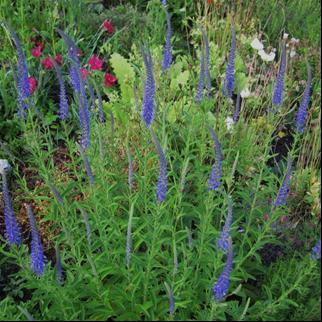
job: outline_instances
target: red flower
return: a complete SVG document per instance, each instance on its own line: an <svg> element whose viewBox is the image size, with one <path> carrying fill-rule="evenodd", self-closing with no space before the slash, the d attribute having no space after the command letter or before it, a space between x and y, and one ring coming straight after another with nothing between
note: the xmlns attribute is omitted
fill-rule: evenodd
<svg viewBox="0 0 322 322"><path fill-rule="evenodd" d="M100 70L102 69L103 61L104 60L99 59L94 53L89 60L88 62L91 66L92 70Z"/></svg>
<svg viewBox="0 0 322 322"><path fill-rule="evenodd" d="M37 81L36 79L32 77L28 77L30 92L31 95L36 89L37 87Z"/></svg>
<svg viewBox="0 0 322 322"><path fill-rule="evenodd" d="M42 52L42 48L44 48L40 45L37 46L31 49L31 53L33 57L40 57Z"/></svg>
<svg viewBox="0 0 322 322"><path fill-rule="evenodd" d="M45 69L49 70L53 68L53 66L52 59L49 57L46 58L41 61L41 63Z"/></svg>
<svg viewBox="0 0 322 322"><path fill-rule="evenodd" d="M62 63L62 55L61 54L57 54L54 59L55 59L56 63L59 65L63 64Z"/></svg>
<svg viewBox="0 0 322 322"><path fill-rule="evenodd" d="M212 0L207 0L208 5L211 5L212 4Z"/></svg>
<svg viewBox="0 0 322 322"><path fill-rule="evenodd" d="M108 73L106 73L104 77L104 85L107 87L111 87L116 83L117 79L116 77Z"/></svg>
<svg viewBox="0 0 322 322"><path fill-rule="evenodd" d="M42 50L44 47L44 43L40 40L38 39L40 38L34 37L32 39L31 37L31 42L33 42L36 47L40 46Z"/></svg>
<svg viewBox="0 0 322 322"><path fill-rule="evenodd" d="M102 25L105 30L109 33L112 34L114 32L114 28L110 22L109 20L105 20Z"/></svg>
<svg viewBox="0 0 322 322"><path fill-rule="evenodd" d="M87 69L83 68L80 69L82 79L84 80L90 73Z"/></svg>

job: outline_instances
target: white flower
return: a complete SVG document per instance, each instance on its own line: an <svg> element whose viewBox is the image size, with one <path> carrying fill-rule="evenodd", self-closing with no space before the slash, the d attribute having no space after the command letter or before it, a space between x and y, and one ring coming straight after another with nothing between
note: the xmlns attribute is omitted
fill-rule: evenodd
<svg viewBox="0 0 322 322"><path fill-rule="evenodd" d="M293 48L290 52L290 57L293 58L296 54L295 48L294 50Z"/></svg>
<svg viewBox="0 0 322 322"><path fill-rule="evenodd" d="M291 42L295 43L299 43L299 39L297 39L293 37L291 38Z"/></svg>
<svg viewBox="0 0 322 322"><path fill-rule="evenodd" d="M228 131L230 134L232 131L232 127L233 129L234 122L232 117L228 117L225 119L225 123Z"/></svg>
<svg viewBox="0 0 322 322"><path fill-rule="evenodd" d="M264 62L265 61L272 61L274 60L276 55L274 51L270 52L272 53L267 54L264 50L260 50L258 53Z"/></svg>
<svg viewBox="0 0 322 322"><path fill-rule="evenodd" d="M263 45L258 38L255 38L251 43L251 47L257 50L261 50L265 47Z"/></svg>
<svg viewBox="0 0 322 322"><path fill-rule="evenodd" d="M251 93L250 92L248 88L247 87L243 89L240 94L242 98L246 98L249 97Z"/></svg>
<svg viewBox="0 0 322 322"><path fill-rule="evenodd" d="M283 35L283 39L287 39L289 35L288 33L284 33Z"/></svg>

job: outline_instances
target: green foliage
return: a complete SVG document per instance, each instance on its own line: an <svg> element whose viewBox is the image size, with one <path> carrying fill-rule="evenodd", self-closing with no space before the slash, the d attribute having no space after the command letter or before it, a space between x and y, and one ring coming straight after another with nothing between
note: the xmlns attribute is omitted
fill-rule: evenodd
<svg viewBox="0 0 322 322"><path fill-rule="evenodd" d="M34 320L217 320L221 321L316 320L321 318L320 262L311 260L309 254L319 235L320 203L320 120L320 82L315 72L307 128L304 136L294 135L294 144L289 152L295 157L290 194L286 207L274 208L273 203L284 176L287 146L277 149L277 138L291 139L290 131L304 87L305 68L304 55L311 47L299 51L299 57L288 61L287 90L283 105L277 113L269 113L277 63L264 63L250 45L258 25L263 26L264 15L281 2L215 1L207 7L206 1L179 0L169 2L173 25L174 61L166 74L161 71L162 47L164 40L165 14L159 0L119 2L75 1L17 1L13 3L6 0L0 3L1 18L6 18L17 30L27 56L30 73L38 79L38 88L32 97L43 118L31 107L25 120L16 117L16 93L11 68L16 62L14 49L5 31L0 34L4 49L0 54L0 158L8 158L13 168L10 178L11 194L16 215L23 231L24 245L9 248L5 241L2 202L0 208L0 319L5 320ZM44 71L38 61L30 56L30 32L35 25L46 43L46 55L61 52L64 56L62 69L67 84L68 61L65 48L54 29L64 27L82 50L81 63L84 68L92 53L98 53L105 61L107 70L118 78L117 86L106 88L103 81L105 71L92 71L89 77L95 80L101 92L107 123L98 123L95 102L91 98L91 147L86 151L94 176L94 185L90 185L79 148L78 102L66 84L71 113L70 119L62 123L57 116L59 87L53 71ZM166 201L160 204L156 200L156 187L159 170L159 158L149 131L141 120L141 109L145 75L140 45L148 44L153 57L156 90L155 117L152 127L164 150L167 161L168 191ZM224 98L221 91L229 48L232 16L237 29L236 89L250 88L251 96L242 99L240 119L231 128L225 123L233 114L233 103ZM211 289L224 269L226 257L215 245L227 216L228 198L233 200L233 219L231 235L233 241L234 261L228 293L221 303L215 303ZM263 30L272 43L281 37L277 34L285 27L296 37L303 37L316 45L316 35L297 30L300 19L307 14L307 24L315 30L315 10L308 16L307 11L314 1L293 1L284 9L293 12L298 2L300 12L282 24L279 16L273 14ZM38 279L31 271L29 253L29 224L23 207L24 203L32 204L47 258L45 274ZM206 27L210 45L211 98L203 100L199 107L194 102L195 90L199 75L201 41L200 24ZM222 182L219 191L208 191L207 184L215 157L209 126L215 130L221 144L223 159ZM55 247L59 247L65 282L61 286L56 279ZM116 30L112 36L99 29L104 19L110 19ZM126 251L129 222L132 234L131 262L127 266ZM129 164L128 153L133 161L133 188L128 186ZM170 289L175 297L175 313L169 316L169 299ZM52 190L54 184L65 202L59 203ZM111 126L110 111L115 119L115 130ZM84 218L84 212L88 217L90 236ZM311 52L312 61L319 61L317 54Z"/></svg>
<svg viewBox="0 0 322 322"><path fill-rule="evenodd" d="M121 93L123 102L126 106L130 104L133 97L133 92L135 76L135 73L133 68L124 57L116 53L115 52L112 56L111 54L110 62L116 76L120 85Z"/></svg>

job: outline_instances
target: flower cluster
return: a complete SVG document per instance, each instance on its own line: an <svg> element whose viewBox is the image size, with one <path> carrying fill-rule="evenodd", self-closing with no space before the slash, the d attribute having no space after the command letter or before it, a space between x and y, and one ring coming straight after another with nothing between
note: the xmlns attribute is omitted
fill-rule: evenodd
<svg viewBox="0 0 322 322"><path fill-rule="evenodd" d="M108 20L104 20L103 24L102 22L102 27L110 34L112 34L114 32L114 28L110 21Z"/></svg>
<svg viewBox="0 0 322 322"><path fill-rule="evenodd" d="M223 91L224 95L231 99L233 91L234 90L235 80L235 63L236 43L236 33L234 27L232 27L232 34L231 47L228 59L228 62L226 70L226 78L225 78Z"/></svg>
<svg viewBox="0 0 322 322"><path fill-rule="evenodd" d="M143 101L142 110L142 117L147 127L150 127L153 121L154 117L154 102L155 88L155 84L153 72L153 62L151 53L149 49L145 50L143 50L143 58L145 66L146 72L146 79L145 84Z"/></svg>
<svg viewBox="0 0 322 322"><path fill-rule="evenodd" d="M225 253L227 253L229 249L230 241L230 229L232 221L232 211L233 213L232 206L232 202L230 198L228 200L228 211L224 226L221 233L219 238L217 241L217 247Z"/></svg>
<svg viewBox="0 0 322 322"><path fill-rule="evenodd" d="M18 102L20 106L19 111L19 115L24 118L25 112L28 108L28 104L25 100L31 95L30 89L30 85L28 77L28 70L25 56L18 37L16 33L8 23L6 23L6 26L9 31L14 42L17 50L18 61L17 66L17 71L14 76L17 86L18 98Z"/></svg>
<svg viewBox="0 0 322 322"><path fill-rule="evenodd" d="M43 275L45 266L45 258L42 244L40 236L37 227L36 221L35 219L30 205L27 204L26 207L27 212L31 229L31 266L34 272L37 276L39 276Z"/></svg>
<svg viewBox="0 0 322 322"><path fill-rule="evenodd" d="M2 185L3 201L4 205L3 207L5 226L5 235L7 240L10 245L17 244L21 244L21 233L14 212L11 201L8 184L7 177L7 172L9 171L10 167L7 160L0 160L0 173L2 176Z"/></svg>
<svg viewBox="0 0 322 322"><path fill-rule="evenodd" d="M272 61L274 60L276 55L275 53L275 49L274 49L268 54L265 52L263 43L257 38L254 38L252 42L251 43L251 47L256 50L257 50L259 55L263 61L268 62Z"/></svg>
<svg viewBox="0 0 322 322"><path fill-rule="evenodd" d="M317 260L321 258L321 240L320 238L312 249L311 255L311 259L313 260Z"/></svg>
<svg viewBox="0 0 322 322"><path fill-rule="evenodd" d="M272 104L276 106L281 105L283 101L284 81L285 74L286 70L286 52L285 43L283 43L282 48L282 53L281 60L278 73L275 84L273 96L272 100Z"/></svg>
<svg viewBox="0 0 322 322"><path fill-rule="evenodd" d="M56 62L57 61L52 61L55 69L59 84L60 88L60 92L59 96L60 100L59 107L59 117L63 120L67 119L69 115L69 107L67 98L66 93L64 81L62 75L61 69Z"/></svg>
<svg viewBox="0 0 322 322"><path fill-rule="evenodd" d="M222 175L222 158L221 145L217 137L217 136L212 128L210 128L210 133L214 141L215 151L216 156L215 161L215 162L212 167L212 171L208 183L209 187L208 190L217 190L220 184L220 180Z"/></svg>
<svg viewBox="0 0 322 322"><path fill-rule="evenodd" d="M202 29L202 34L204 45L204 49L201 50L200 59L200 67L199 78L196 91L195 101L198 105L200 103L203 97L204 91L205 86L206 88L208 97L210 96L211 86L211 79L209 67L210 65L210 55L209 42L207 36L207 35L204 29Z"/></svg>
<svg viewBox="0 0 322 322"><path fill-rule="evenodd" d="M203 95L205 80L205 63L204 54L202 50L201 52L200 63L200 67L199 78L197 86L195 98L195 102L198 104L201 102Z"/></svg>
<svg viewBox="0 0 322 322"><path fill-rule="evenodd" d="M214 296L215 302L220 303L227 294L229 289L230 279L230 275L232 270L233 262L233 250L232 243L231 239L229 239L229 243L227 256L226 263L224 269L222 273L213 287L212 290Z"/></svg>
<svg viewBox="0 0 322 322"><path fill-rule="evenodd" d="M288 197L289 192L289 188L292 172L292 160L293 159L289 158L287 164L287 168L285 177L283 182L279 190L275 203L274 202L275 207L277 207L285 205Z"/></svg>
<svg viewBox="0 0 322 322"><path fill-rule="evenodd" d="M63 39L68 49L68 52L71 63L70 70L70 80L77 98L79 102L79 115L80 125L82 132L81 145L84 150L88 148L90 144L90 114L88 108L88 101L85 88L84 81L81 75L79 58L77 53L77 49L76 45L72 39L61 30L59 29L57 30Z"/></svg>
<svg viewBox="0 0 322 322"><path fill-rule="evenodd" d="M158 181L157 186L157 190L156 195L157 193L157 199L160 203L162 202L166 199L167 189L167 163L166 158L160 143L154 133L151 131L152 135L157 151L159 155L160 165L160 169Z"/></svg>
<svg viewBox="0 0 322 322"><path fill-rule="evenodd" d="M296 119L296 129L299 133L303 133L304 131L307 114L308 107L310 100L311 89L312 77L312 73L310 65L308 65L307 70L308 68L308 73L306 87L299 107Z"/></svg>
<svg viewBox="0 0 322 322"><path fill-rule="evenodd" d="M170 66L172 61L172 57L171 38L172 34L171 19L170 15L167 9L165 9L166 13L167 27L166 35L166 39L164 47L163 56L163 60L162 69L164 73Z"/></svg>

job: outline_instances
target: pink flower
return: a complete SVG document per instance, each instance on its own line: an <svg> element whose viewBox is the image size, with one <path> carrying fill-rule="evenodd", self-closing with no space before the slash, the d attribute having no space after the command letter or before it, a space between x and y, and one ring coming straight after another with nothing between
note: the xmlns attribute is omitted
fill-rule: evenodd
<svg viewBox="0 0 322 322"><path fill-rule="evenodd" d="M87 69L83 68L80 69L82 79L84 80L90 73Z"/></svg>
<svg viewBox="0 0 322 322"><path fill-rule="evenodd" d="M55 59L56 63L59 65L63 64L62 63L62 55L61 54L57 54L54 59Z"/></svg>
<svg viewBox="0 0 322 322"><path fill-rule="evenodd" d="M46 58L41 61L41 63L45 69L49 70L53 68L53 66L52 59L49 57Z"/></svg>
<svg viewBox="0 0 322 322"><path fill-rule="evenodd" d="M108 73L106 73L104 77L104 85L107 87L111 87L116 83L117 79L116 77Z"/></svg>
<svg viewBox="0 0 322 322"><path fill-rule="evenodd" d="M43 47L40 45L37 46L31 49L31 53L33 57L37 57L36 58L41 56L42 50Z"/></svg>
<svg viewBox="0 0 322 322"><path fill-rule="evenodd" d="M109 20L105 20L102 25L105 30L109 33L112 34L114 32L114 28L112 24L111 24Z"/></svg>
<svg viewBox="0 0 322 322"><path fill-rule="evenodd" d="M91 66L92 70L101 70L103 65L103 60L99 59L94 53L89 60L88 62Z"/></svg>
<svg viewBox="0 0 322 322"><path fill-rule="evenodd" d="M30 94L34 93L35 89L36 91L37 85L37 81L36 79L32 77L28 77L30 92Z"/></svg>

